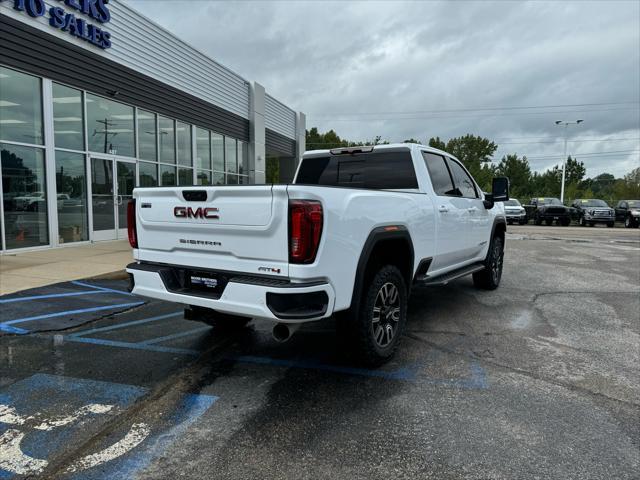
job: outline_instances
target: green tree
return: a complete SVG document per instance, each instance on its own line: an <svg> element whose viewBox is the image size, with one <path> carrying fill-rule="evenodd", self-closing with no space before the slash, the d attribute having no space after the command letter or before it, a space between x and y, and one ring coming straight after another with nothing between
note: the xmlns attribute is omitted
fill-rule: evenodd
<svg viewBox="0 0 640 480"><path fill-rule="evenodd" d="M498 145L486 138L469 134L462 136L449 139L446 144L438 137L429 138L429 146L443 150L453 155L461 161L484 190L489 190L491 183L491 179L494 173L493 168L489 163L491 161L491 157L498 147Z"/></svg>
<svg viewBox="0 0 640 480"><path fill-rule="evenodd" d="M529 163L525 155L521 158L514 154L505 155L495 169L496 175L508 177L510 181L511 194L517 198L523 198L534 194L530 188L532 175Z"/></svg>
<svg viewBox="0 0 640 480"><path fill-rule="evenodd" d="M569 184L573 183L577 184L583 180L586 174L586 169L583 162L573 159L569 156L565 165L565 181Z"/></svg>
<svg viewBox="0 0 640 480"><path fill-rule="evenodd" d="M413 138L411 138L403 141L403 143L410 143L421 144L421 142L420 141Z"/></svg>

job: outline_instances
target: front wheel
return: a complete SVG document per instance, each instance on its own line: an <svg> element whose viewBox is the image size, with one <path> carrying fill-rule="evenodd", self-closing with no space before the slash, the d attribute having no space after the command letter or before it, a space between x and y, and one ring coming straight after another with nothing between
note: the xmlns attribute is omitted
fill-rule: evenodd
<svg viewBox="0 0 640 480"><path fill-rule="evenodd" d="M485 268L482 270L473 274L473 282L476 287L487 290L495 290L499 286L502 274L504 255L504 246L503 239L499 236L495 236L492 241L485 262Z"/></svg>
<svg viewBox="0 0 640 480"><path fill-rule="evenodd" d="M613 228L614 226L614 222L609 222L608 224L607 222L607 227L609 228Z"/></svg>
<svg viewBox="0 0 640 480"><path fill-rule="evenodd" d="M359 307L354 317L341 319L347 326L346 333L350 336L349 340L355 347L355 353L359 362L369 366L379 366L390 359L397 348L406 323L407 313L407 288L403 277L399 269L392 265L384 265L376 272L364 289Z"/></svg>
<svg viewBox="0 0 640 480"><path fill-rule="evenodd" d="M639 222L634 221L634 220L631 215L629 215L625 217L625 219L624 224L625 228L633 228L637 226Z"/></svg>
<svg viewBox="0 0 640 480"><path fill-rule="evenodd" d="M551 219L547 219L546 218L545 223L547 226L551 226L553 222L553 220Z"/></svg>

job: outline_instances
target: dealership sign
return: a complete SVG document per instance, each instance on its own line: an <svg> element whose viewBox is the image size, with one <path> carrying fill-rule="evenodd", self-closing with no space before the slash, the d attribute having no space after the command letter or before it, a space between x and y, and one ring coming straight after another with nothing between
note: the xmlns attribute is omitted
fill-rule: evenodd
<svg viewBox="0 0 640 480"><path fill-rule="evenodd" d="M23 12L34 18L47 16L51 26L90 43L102 49L107 49L111 47L111 33L75 15L79 13L84 14L102 25L108 23L111 17L108 7L109 0L57 0L62 6L54 5L50 7L46 5L45 0L13 0L13 8L18 11Z"/></svg>

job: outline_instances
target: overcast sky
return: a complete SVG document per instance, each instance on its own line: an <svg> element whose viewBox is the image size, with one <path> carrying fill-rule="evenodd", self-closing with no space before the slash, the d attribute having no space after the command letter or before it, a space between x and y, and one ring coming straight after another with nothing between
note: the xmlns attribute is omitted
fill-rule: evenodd
<svg viewBox="0 0 640 480"><path fill-rule="evenodd" d="M469 133L486 136L500 145L494 160L509 152L528 156L534 170L543 170L559 163L563 152L563 132L553 121L584 119L583 125L568 127L569 153L584 161L590 177L606 171L620 177L640 164L640 1L528 2L347 2L272 2L127 0L135 8L239 74L264 85L269 93L288 105L307 114L307 128L332 129L348 140L367 140L379 135L392 142L414 137L424 143L433 135L444 139Z"/></svg>

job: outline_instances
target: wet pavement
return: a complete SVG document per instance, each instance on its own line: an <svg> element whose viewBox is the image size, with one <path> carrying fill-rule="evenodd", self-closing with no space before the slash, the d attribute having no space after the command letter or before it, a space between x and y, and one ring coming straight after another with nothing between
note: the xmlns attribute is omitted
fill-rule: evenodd
<svg viewBox="0 0 640 480"><path fill-rule="evenodd" d="M126 293L126 282L87 281L63 284L0 298L0 478L238 478L314 478L561 479L637 478L640 462L640 244L610 241L597 236L578 243L558 226L555 239L525 239L519 234L509 238L502 287L493 292L475 290L470 279L461 279L447 286L415 291L411 299L408 329L396 359L378 370L364 369L349 363L330 321L303 327L286 345L274 342L267 322L254 322L237 332L218 332L203 324L185 320L178 305L140 299Z"/></svg>

